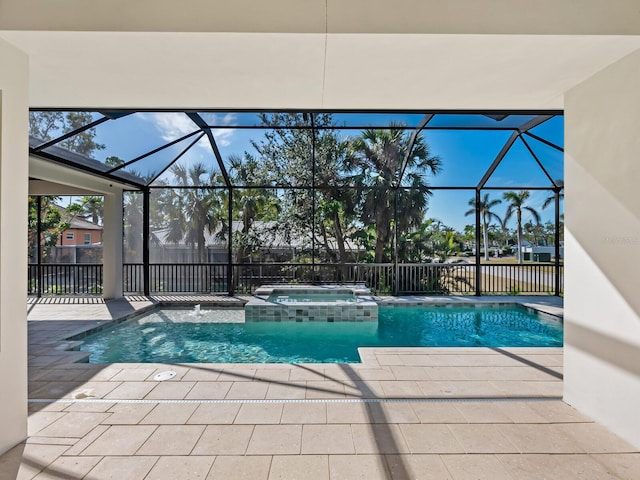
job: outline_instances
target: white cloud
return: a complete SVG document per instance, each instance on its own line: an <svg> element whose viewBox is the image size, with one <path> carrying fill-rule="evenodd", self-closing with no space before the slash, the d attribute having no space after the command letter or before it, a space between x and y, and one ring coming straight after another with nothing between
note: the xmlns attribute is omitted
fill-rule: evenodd
<svg viewBox="0 0 640 480"><path fill-rule="evenodd" d="M180 112L153 112L140 115L146 120L152 123L160 133L163 140L170 142L186 135L198 129L197 125L185 114ZM218 145L224 147L231 145L231 139L234 131L231 129L212 129L212 133ZM207 115L207 123L212 124L214 119L216 123L224 125L232 125L235 120L235 114L229 113L218 119L215 113ZM196 145L209 151L211 148L209 142L204 138Z"/></svg>

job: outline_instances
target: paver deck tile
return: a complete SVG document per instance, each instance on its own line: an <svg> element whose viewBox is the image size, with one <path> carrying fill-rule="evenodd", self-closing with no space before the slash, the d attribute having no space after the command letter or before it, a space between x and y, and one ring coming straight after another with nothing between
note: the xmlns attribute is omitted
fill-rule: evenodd
<svg viewBox="0 0 640 480"><path fill-rule="evenodd" d="M134 455L138 450L157 428L157 425L116 425L109 428L86 448L79 454L93 456Z"/></svg>
<svg viewBox="0 0 640 480"><path fill-rule="evenodd" d="M351 426L356 452L358 454L394 454L409 453L409 449L405 441L399 426L395 424L355 424Z"/></svg>
<svg viewBox="0 0 640 480"><path fill-rule="evenodd" d="M554 479L581 480L613 480L617 478L609 469L588 455L578 455L526 454L524 455L498 455L499 460L515 480L538 480L546 478Z"/></svg>
<svg viewBox="0 0 640 480"><path fill-rule="evenodd" d="M75 456L61 456L40 473L34 477L34 480L58 480L62 478L82 478L86 475L101 461L103 457Z"/></svg>
<svg viewBox="0 0 640 480"><path fill-rule="evenodd" d="M197 381L186 396L187 399L224 399L233 384L232 382Z"/></svg>
<svg viewBox="0 0 640 480"><path fill-rule="evenodd" d="M138 455L189 455L200 438L205 428L203 425L160 425L144 443L135 454Z"/></svg>
<svg viewBox="0 0 640 480"><path fill-rule="evenodd" d="M244 455L255 426L249 425L207 425L192 451L191 455Z"/></svg>
<svg viewBox="0 0 640 480"><path fill-rule="evenodd" d="M242 480L267 480L271 463L271 456L218 456L215 460L208 477L207 478L211 480L225 479Z"/></svg>
<svg viewBox="0 0 640 480"><path fill-rule="evenodd" d="M256 425L249 443L247 450L247 455L280 455L299 454L301 450L302 425Z"/></svg>
<svg viewBox="0 0 640 480"><path fill-rule="evenodd" d="M302 435L302 454L355 454L355 449L350 425L304 425Z"/></svg>
<svg viewBox="0 0 640 480"><path fill-rule="evenodd" d="M281 403L245 403L247 404L242 404L235 418L234 424L279 424L281 418L284 405Z"/></svg>
<svg viewBox="0 0 640 480"><path fill-rule="evenodd" d="M380 455L329 455L330 480L388 480L389 474L384 456Z"/></svg>
<svg viewBox="0 0 640 480"><path fill-rule="evenodd" d="M138 423L143 424L153 424L157 425L162 424L176 424L180 425L186 423L195 411L198 406L196 403L187 403L181 404L165 403L163 404L158 404Z"/></svg>
<svg viewBox="0 0 640 480"><path fill-rule="evenodd" d="M164 456L159 458L149 473L145 480L203 480L207 478L216 457L210 456Z"/></svg>
<svg viewBox="0 0 640 480"><path fill-rule="evenodd" d="M329 480L329 460L327 455L275 455L272 459L269 476L269 480L297 480L301 479L310 480Z"/></svg>
<svg viewBox="0 0 640 480"><path fill-rule="evenodd" d="M216 404L203 403L197 405L195 410L187 421L187 424L202 424L206 425L211 424L233 424L241 405L238 403Z"/></svg>
<svg viewBox="0 0 640 480"><path fill-rule="evenodd" d="M327 404L323 403L285 403L280 421L281 424L323 424L327 423L328 415L328 411L331 406L338 405L346 405L344 404L335 404L331 403ZM332 421L328 423L339 423L341 422Z"/></svg>
<svg viewBox="0 0 640 480"><path fill-rule="evenodd" d="M107 456L102 459L89 473L87 477L93 479L117 479L138 480L143 480L147 475L158 460L156 456L147 457L137 456Z"/></svg>
<svg viewBox="0 0 640 480"><path fill-rule="evenodd" d="M410 455L386 455L387 465L390 471L392 480L416 479L425 480L452 480L450 473L443 462L441 456L432 454L428 455L419 455L414 454Z"/></svg>
<svg viewBox="0 0 640 480"><path fill-rule="evenodd" d="M455 480L518 480L517 477L512 476L502 464L500 460L493 454L488 454L484 455L444 455L440 457Z"/></svg>

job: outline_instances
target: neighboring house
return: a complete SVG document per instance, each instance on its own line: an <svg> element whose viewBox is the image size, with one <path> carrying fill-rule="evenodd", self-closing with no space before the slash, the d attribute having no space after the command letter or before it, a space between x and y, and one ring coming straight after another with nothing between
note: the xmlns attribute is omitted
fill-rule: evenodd
<svg viewBox="0 0 640 480"><path fill-rule="evenodd" d="M279 228L277 222L270 222L254 221L246 245L246 257L243 263L264 262L289 262L296 258L297 253L310 250L312 245L311 238L304 235L296 234L287 235ZM185 240L178 243L173 243L167 240L168 228L152 231L152 239L150 243L150 261L158 263L200 263L195 250L195 246L187 244ZM228 241L221 232L220 228L213 233L206 231L204 233L207 261L214 263L226 262L228 258ZM357 254L363 250L350 239L345 239L345 248L351 259L355 259ZM242 222L237 220L232 223L232 233L236 241L242 230ZM329 245L333 250L337 250L335 239L328 238ZM233 253L236 254L238 246L234 241ZM321 250L322 246L318 244L316 249Z"/></svg>
<svg viewBox="0 0 640 480"><path fill-rule="evenodd" d="M103 226L94 223L82 216L68 214L66 208L58 205L56 205L61 214L63 221L68 221L70 225L69 228L61 232L56 242L56 246L96 245L102 243Z"/></svg>
<svg viewBox="0 0 640 480"><path fill-rule="evenodd" d="M85 219L80 217L75 217L70 220L70 227L62 232L58 239L57 246L68 246L83 245L102 244L102 239L103 227Z"/></svg>

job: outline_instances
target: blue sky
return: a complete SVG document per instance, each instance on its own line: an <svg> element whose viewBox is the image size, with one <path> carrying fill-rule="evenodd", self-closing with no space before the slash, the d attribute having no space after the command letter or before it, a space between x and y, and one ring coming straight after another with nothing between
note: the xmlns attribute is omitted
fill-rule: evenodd
<svg viewBox="0 0 640 480"><path fill-rule="evenodd" d="M427 181L434 186L476 186L510 135L512 131L464 130L424 130L424 138L433 154L439 156L442 162L442 172ZM183 113L161 112L141 112L103 123L96 128L96 141L106 145L106 149L96 152L95 158L102 161L109 156L116 156L127 161L196 130L195 124ZM249 140L260 140L265 130L232 128L236 125L258 125L257 116L251 113L205 113L207 123L225 127L212 131L224 161L232 154L242 155L245 151L254 152ZM486 185L513 188L514 187L549 186L549 182L523 143L518 139ZM467 201L475 195L473 191L434 190L426 217L436 218L458 230L475 221L473 217L463 215L470 208ZM422 114L366 114L336 114L333 119L343 125L359 125L373 122L378 125L385 125L392 121L401 122L413 127L422 119ZM554 179L563 179L563 154L530 137L524 138ZM198 137L194 136L131 166L141 173L155 173ZM563 117L556 117L534 128L531 132L563 147ZM198 162L216 164L209 144L205 136L179 160L187 165ZM543 222L553 219L553 208L541 209L543 202L552 193L547 191L532 191L529 205L541 212ZM465 114L446 117L435 117L432 122L454 124L469 121ZM358 130L339 130L341 135L358 136ZM496 207L496 214L503 216L507 204ZM501 198L503 191L490 191L491 198ZM491 119L476 116L479 123L492 123Z"/></svg>

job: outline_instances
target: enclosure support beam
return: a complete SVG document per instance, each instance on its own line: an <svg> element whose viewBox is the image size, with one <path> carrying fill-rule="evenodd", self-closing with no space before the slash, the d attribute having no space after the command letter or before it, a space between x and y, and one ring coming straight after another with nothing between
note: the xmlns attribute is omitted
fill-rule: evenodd
<svg viewBox="0 0 640 480"><path fill-rule="evenodd" d="M481 214L480 210L481 194L480 189L476 189L475 196L475 223L476 227L475 234L475 246L476 250L475 261L475 295L480 296L482 292L481 284L482 280L480 247L481 229Z"/></svg>
<svg viewBox="0 0 640 480"><path fill-rule="evenodd" d="M103 285L102 292L105 299L121 298L123 294L123 192L118 189L112 193L104 195L104 216L103 224L105 227L102 235L103 253Z"/></svg>
<svg viewBox="0 0 640 480"><path fill-rule="evenodd" d="M555 296L560 296L560 250L560 234L559 230L560 220L560 188L554 189L555 203L555 236L554 240L555 248L555 276L554 280L555 288Z"/></svg>
<svg viewBox="0 0 640 480"><path fill-rule="evenodd" d="M398 207L398 191L397 187L394 191L394 256L394 270L393 291L393 295L397 295L399 290L399 284L398 286L399 278L398 251Z"/></svg>
<svg viewBox="0 0 640 480"><path fill-rule="evenodd" d="M143 191L143 252L142 250L143 258L143 289L144 295L149 296L150 294L150 263L149 252L150 230L150 189L146 186Z"/></svg>
<svg viewBox="0 0 640 480"><path fill-rule="evenodd" d="M488 169L485 174L482 178L477 186L477 190L482 189L508 152L511 147L518 137L520 135L518 131L514 131L509 138Z"/></svg>
<svg viewBox="0 0 640 480"><path fill-rule="evenodd" d="M234 294L234 286L233 263L233 237L232 239L233 231L233 189L229 186L228 203L228 238L227 251L228 255L227 270L227 287L228 295L231 296ZM239 263L243 259L238 259Z"/></svg>
<svg viewBox="0 0 640 480"><path fill-rule="evenodd" d="M42 238L42 196L36 196L36 213L37 217L36 238L36 260L37 264L36 268L37 278L37 296L39 299L42 295L42 285L43 281L42 268L42 244L41 246Z"/></svg>

